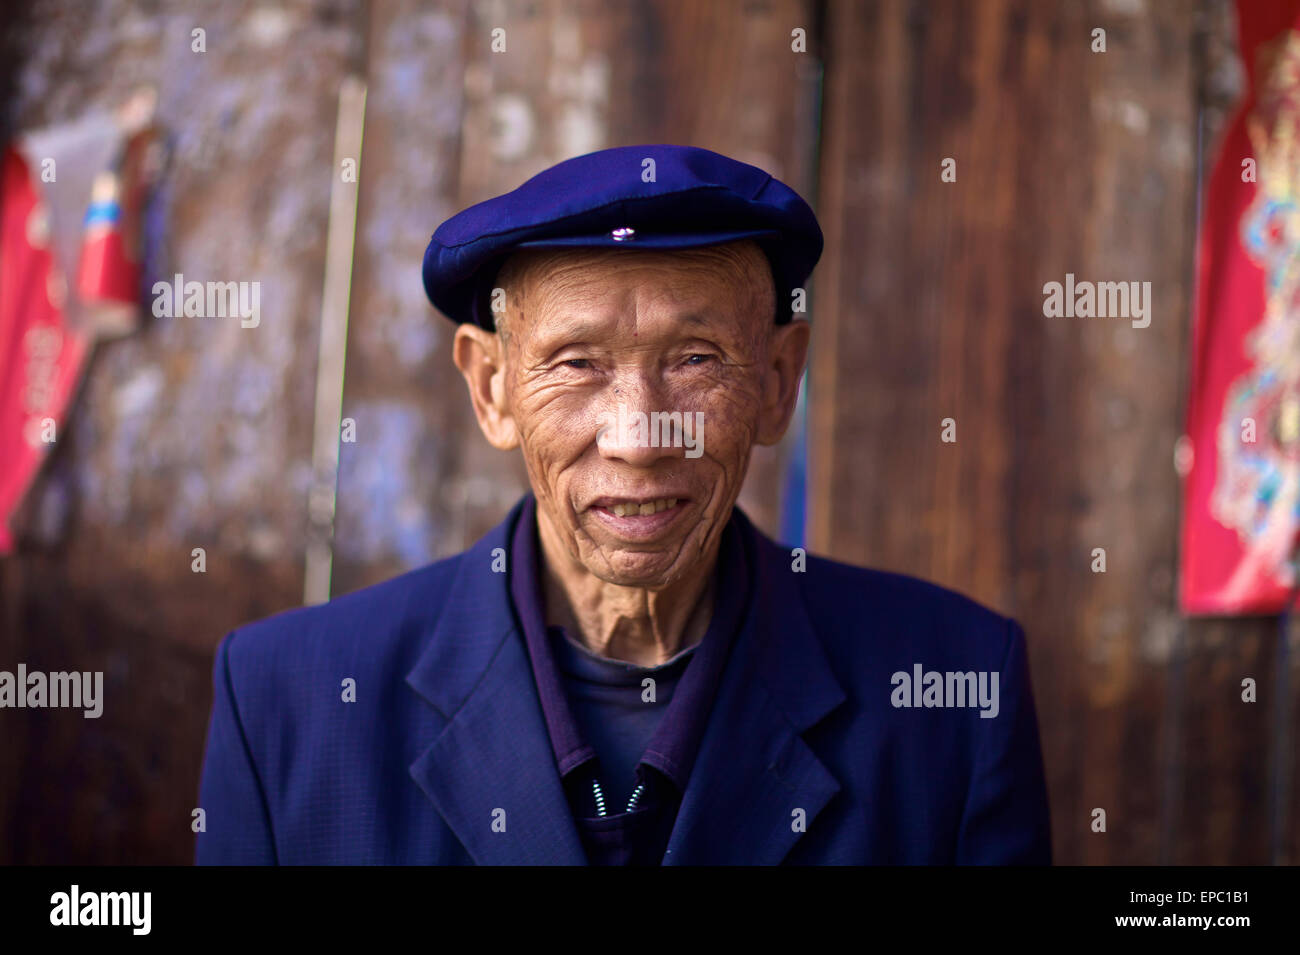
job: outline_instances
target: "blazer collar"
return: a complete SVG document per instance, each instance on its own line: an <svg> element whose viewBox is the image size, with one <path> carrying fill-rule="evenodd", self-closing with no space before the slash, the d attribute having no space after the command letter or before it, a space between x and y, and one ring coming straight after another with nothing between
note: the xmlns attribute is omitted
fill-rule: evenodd
<svg viewBox="0 0 1300 955"><path fill-rule="evenodd" d="M521 631L511 608L506 573L497 571L508 558L511 533L522 507L521 499L504 521L460 557L456 574L427 647L407 677L407 683L448 721L410 768L410 773L477 864L585 864L585 856L557 769Z"/></svg>
<svg viewBox="0 0 1300 955"><path fill-rule="evenodd" d="M511 536L526 498L517 503L505 520L461 557L439 618L406 682L448 722L409 768L413 777L478 864L584 864L585 855L558 772L521 629L513 614L506 574L492 570L509 556ZM664 864L776 864L800 839L799 809L808 827L840 786L799 736L845 700L809 620L787 551L763 536L738 509L734 512L754 566L754 596L727 662L665 855Z"/></svg>
<svg viewBox="0 0 1300 955"><path fill-rule="evenodd" d="M670 840L663 864L727 864L774 865L782 861L841 786L800 736L847 699L827 660L807 612L789 552L765 536L737 508L735 512L755 564L754 598L731 653Z"/></svg>

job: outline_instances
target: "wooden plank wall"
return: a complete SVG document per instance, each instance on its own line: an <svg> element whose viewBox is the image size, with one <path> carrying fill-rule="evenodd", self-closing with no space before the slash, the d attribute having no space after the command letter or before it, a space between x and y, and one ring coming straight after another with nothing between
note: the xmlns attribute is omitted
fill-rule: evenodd
<svg viewBox="0 0 1300 955"><path fill-rule="evenodd" d="M820 207L832 252L816 280L810 501L812 546L850 561L905 571L945 583L1021 620L1027 629L1051 792L1056 859L1076 863L1267 863L1271 857L1267 814L1271 704L1240 701L1241 678L1259 679L1261 700L1272 700L1275 625L1265 620L1182 622L1174 607L1179 486L1172 464L1185 390L1197 177L1198 125L1214 91L1203 75L1231 48L1229 5L1187 1L1141 4L881 0L830 5ZM1045 318L1043 283L1080 279L1151 281L1153 317L1145 329L1122 320ZM1282 858L1298 857L1293 812ZM1092 832L1092 809L1106 809L1107 832ZM941 421L956 420L956 443L941 442ZM1093 29L1106 29L1106 52L1091 51ZM956 159L956 182L941 181L943 159ZM1093 573L1094 548L1106 549L1106 572Z"/></svg>
<svg viewBox="0 0 1300 955"><path fill-rule="evenodd" d="M0 14L4 48L22 51L0 65L10 129L75 118L89 105L115 105L139 82L154 82L178 157L165 185L163 272L264 282L260 329L161 321L97 354L72 424L20 517L21 554L0 562L0 664L105 670L109 705L101 721L7 718L0 754L0 862L185 863L208 709L211 650L229 628L300 601L320 293L337 87L344 74L361 73L369 87L343 409L358 439L341 447L334 590L342 593L463 548L493 524L525 486L520 464L482 441L448 353L451 327L424 302L418 266L431 230L448 215L568 156L606 146L670 140L710 147L766 167L815 201L830 241L813 283L810 527L813 546L840 558L927 575L1019 617L1028 629L1054 804L1056 856L1061 862L1266 862L1269 711L1237 703L1240 675L1255 675L1267 700L1277 639L1267 622L1182 624L1172 607L1177 484L1169 463L1181 413L1199 116L1213 128L1227 99L1206 76L1231 59L1229 0L1130 3L778 0L508 0L221 2L196 19L185 4L39 0L22 19ZM1157 311L1149 329L1042 318L1041 285L1065 276L1152 280ZM762 527L774 532L788 446L757 453L741 502ZM939 444L939 419L957 418L958 444ZM1091 807L1108 809L1108 834L1089 833ZM1108 28L1108 53L1087 51L1092 27ZM193 546L208 548L208 574L189 572ZM1107 548L1108 573L1092 575L1090 550ZM957 183L940 183L940 159L957 159ZM192 27L207 28L208 53L190 51ZM792 30L806 30L807 52L791 51ZM506 52L491 52L496 28L505 29ZM1294 814L1286 852L1297 858Z"/></svg>
<svg viewBox="0 0 1300 955"><path fill-rule="evenodd" d="M187 863L194 853L191 825L210 703L211 655L220 637L238 624L297 604L301 597L317 336L339 78L361 62L362 2L268 6L234 3L141 5L127 1L40 0L21 24L5 19L5 29L20 31L17 95L5 104L14 130L78 119L87 109L116 107L140 83L156 86L159 118L173 139L174 158L158 199L163 232L157 274L183 273L189 281L260 281L260 323L253 329L227 319L150 319L140 333L98 348L67 428L18 519L20 554L1 563L0 660L37 669L104 671L104 713L91 721L72 711L4 711L0 749L0 863ZM206 573L192 573L192 548L206 551ZM193 49L193 29L204 29L204 52Z"/></svg>

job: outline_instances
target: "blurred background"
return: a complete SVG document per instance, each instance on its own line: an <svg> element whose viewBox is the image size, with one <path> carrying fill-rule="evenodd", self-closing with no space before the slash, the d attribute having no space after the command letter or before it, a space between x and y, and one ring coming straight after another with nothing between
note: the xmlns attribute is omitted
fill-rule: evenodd
<svg viewBox="0 0 1300 955"><path fill-rule="evenodd" d="M104 716L46 709L0 711L0 863L190 863L214 647L232 627L303 602L306 550L331 543L308 499L335 478L312 454L322 362L346 357L340 414L355 421L355 441L339 446L330 587L338 595L463 549L502 517L526 486L520 462L483 442L449 353L452 328L424 299L419 262L440 221L564 158L607 146L666 141L708 147L768 169L814 203L828 242L810 289L813 349L800 423L782 446L756 455L741 504L766 532L841 560L915 574L957 589L1025 624L1052 802L1055 859L1068 864L1294 863L1300 856L1300 814L1293 810L1296 706L1281 690L1296 668L1274 617L1185 619L1176 603L1180 484L1173 462L1188 389L1198 198L1217 139L1243 86L1232 0L755 0L183 2L39 0L0 14L0 129L6 140L119 107L144 86L170 153L145 217L146 278L260 282L261 323L145 316L137 329L95 344L54 446L10 522L14 550L0 560L0 669L104 670ZM364 147L359 158L346 339L321 349L332 191L340 202L336 129L348 76L365 82ZM1042 285L1065 275L1151 281L1152 323L1044 318ZM1260 704L1242 704L1241 680L1257 680ZM957 421L956 443L937 440L945 417ZM943 159L956 158L956 182L940 181ZM1095 547L1107 549L1107 573L1092 572ZM1090 49L1097 27L1106 30L1105 54ZM1107 832L1092 829L1096 807L1107 810Z"/></svg>

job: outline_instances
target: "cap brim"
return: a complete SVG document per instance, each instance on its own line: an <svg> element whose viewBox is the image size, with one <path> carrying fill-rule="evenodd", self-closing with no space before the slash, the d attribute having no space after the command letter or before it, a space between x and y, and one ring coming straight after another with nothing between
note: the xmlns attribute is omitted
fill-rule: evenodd
<svg viewBox="0 0 1300 955"><path fill-rule="evenodd" d="M683 249L707 247L746 239L779 238L781 234L780 230L768 229L764 230L737 230L714 232L669 233L638 230L628 237L616 238L609 231L584 235L570 235L538 239L518 243L512 248L567 248L574 247L597 248L618 248Z"/></svg>
<svg viewBox="0 0 1300 955"><path fill-rule="evenodd" d="M658 232L647 229L637 229L633 235L616 239L611 231L579 235L567 235L541 238L514 243L497 255L488 270L495 272L513 251L524 249L603 248L629 250L666 250L704 248L748 239L760 241L766 255L770 252L767 240L781 241L783 233L776 229L739 229L711 232ZM477 295L470 306L469 320L490 331L494 326L482 308Z"/></svg>

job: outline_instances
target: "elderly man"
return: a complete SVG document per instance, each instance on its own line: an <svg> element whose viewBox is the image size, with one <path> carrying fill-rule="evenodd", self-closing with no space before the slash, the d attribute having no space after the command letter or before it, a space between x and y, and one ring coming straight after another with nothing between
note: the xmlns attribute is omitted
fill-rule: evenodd
<svg viewBox="0 0 1300 955"><path fill-rule="evenodd" d="M458 324L452 351L483 433L494 448L522 451L532 491L472 550L365 590L237 629L221 643L200 801L206 817L196 856L202 863L633 864L1047 863L1050 859L1047 801L1023 635L1018 625L946 589L898 575L846 566L780 547L757 531L735 505L753 445L777 443L792 418L811 329L794 311L823 243L813 212L794 192L759 169L698 148L649 146L606 150L560 163L510 193L466 210L439 227L424 260L424 283L433 303Z"/></svg>

